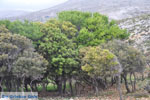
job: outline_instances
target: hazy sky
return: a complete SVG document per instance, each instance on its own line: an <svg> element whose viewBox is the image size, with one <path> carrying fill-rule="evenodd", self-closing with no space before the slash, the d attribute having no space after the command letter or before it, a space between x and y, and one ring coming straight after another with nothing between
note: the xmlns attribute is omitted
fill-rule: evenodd
<svg viewBox="0 0 150 100"><path fill-rule="evenodd" d="M32 11L39 10L51 7L52 6L56 5L60 3L62 3L68 0L0 0L0 10L27 10Z"/></svg>

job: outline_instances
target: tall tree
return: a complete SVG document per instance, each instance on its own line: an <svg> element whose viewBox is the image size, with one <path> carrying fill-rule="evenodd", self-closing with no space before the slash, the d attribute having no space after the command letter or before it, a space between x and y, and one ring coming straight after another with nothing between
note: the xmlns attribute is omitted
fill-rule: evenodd
<svg viewBox="0 0 150 100"><path fill-rule="evenodd" d="M44 34L44 35L41 39L39 48L39 52L44 55L44 56L49 62L49 69L48 71L51 75L52 77L53 75L55 79L54 80L56 83L58 87L58 90L61 95L62 92L62 83L65 79L67 77L71 78L73 74L73 72L77 70L78 66L78 60L77 62L78 57L78 53L76 48L76 44L71 41L73 40L68 39L66 35L62 33L61 34L61 29L56 23L52 23L51 21L48 23L44 24L41 30Z"/></svg>

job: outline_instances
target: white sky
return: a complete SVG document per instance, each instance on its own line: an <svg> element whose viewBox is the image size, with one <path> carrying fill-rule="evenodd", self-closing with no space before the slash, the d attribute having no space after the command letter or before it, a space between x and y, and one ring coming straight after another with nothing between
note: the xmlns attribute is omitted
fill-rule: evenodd
<svg viewBox="0 0 150 100"><path fill-rule="evenodd" d="M64 2L68 0L0 0L0 10L24 10L33 11L45 9L50 7Z"/></svg>

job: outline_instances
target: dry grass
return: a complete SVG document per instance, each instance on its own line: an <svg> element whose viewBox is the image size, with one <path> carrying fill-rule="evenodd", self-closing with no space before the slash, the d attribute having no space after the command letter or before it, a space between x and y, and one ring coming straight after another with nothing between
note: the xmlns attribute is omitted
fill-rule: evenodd
<svg viewBox="0 0 150 100"><path fill-rule="evenodd" d="M115 87L116 86L112 87L109 89L101 92L99 96L95 97L97 96L91 96L77 97L67 98L55 97L51 98L53 97L42 98L38 100L119 100L119 97L118 92ZM124 86L122 86L123 96L124 100L150 100L150 94L149 94L142 90L138 91L134 93L126 94L126 91Z"/></svg>

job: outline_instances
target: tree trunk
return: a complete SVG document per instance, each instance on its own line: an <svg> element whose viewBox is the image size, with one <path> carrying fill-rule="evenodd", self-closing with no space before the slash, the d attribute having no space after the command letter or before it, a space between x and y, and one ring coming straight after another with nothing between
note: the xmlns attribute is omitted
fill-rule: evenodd
<svg viewBox="0 0 150 100"><path fill-rule="evenodd" d="M116 81L115 77L111 77L111 86L113 86L116 82Z"/></svg>
<svg viewBox="0 0 150 100"><path fill-rule="evenodd" d="M73 92L72 81L73 80L69 79L69 83L70 87L71 96L73 96Z"/></svg>
<svg viewBox="0 0 150 100"><path fill-rule="evenodd" d="M123 83L123 78L121 74L121 83Z"/></svg>
<svg viewBox="0 0 150 100"><path fill-rule="evenodd" d="M145 78L144 77L144 73L142 71L142 82Z"/></svg>
<svg viewBox="0 0 150 100"><path fill-rule="evenodd" d="M111 86L113 86L114 82L114 80L112 76L111 78Z"/></svg>
<svg viewBox="0 0 150 100"><path fill-rule="evenodd" d="M24 92L24 84L25 78L23 77L22 82L22 86L21 89L22 87L22 92Z"/></svg>
<svg viewBox="0 0 150 100"><path fill-rule="evenodd" d="M120 100L124 100L123 99L121 88L121 80L120 76L117 76L117 89L119 93Z"/></svg>
<svg viewBox="0 0 150 100"><path fill-rule="evenodd" d="M133 86L135 92L136 90L136 78L135 73L133 73L134 79L134 84L133 82L134 86L134 88Z"/></svg>
<svg viewBox="0 0 150 100"><path fill-rule="evenodd" d="M126 86L127 93L130 93L130 90L128 86L127 77L126 79L127 75L122 75L124 79L125 83L125 88Z"/></svg>
<svg viewBox="0 0 150 100"><path fill-rule="evenodd" d="M105 83L107 86L107 77L105 77Z"/></svg>
<svg viewBox="0 0 150 100"><path fill-rule="evenodd" d="M15 78L11 81L12 91L15 92L16 90L16 86L17 82Z"/></svg>
<svg viewBox="0 0 150 100"><path fill-rule="evenodd" d="M95 88L95 93L97 97L99 92L97 80L95 78L93 82L95 83L92 83L96 85L94 86Z"/></svg>
<svg viewBox="0 0 150 100"><path fill-rule="evenodd" d="M58 90L60 95L62 96L62 82L59 82Z"/></svg>
<svg viewBox="0 0 150 100"><path fill-rule="evenodd" d="M29 84L25 83L25 89L27 93L28 91L28 85Z"/></svg>
<svg viewBox="0 0 150 100"><path fill-rule="evenodd" d="M134 87L132 79L132 73L130 73L130 81L132 88L132 93L134 91Z"/></svg>
<svg viewBox="0 0 150 100"><path fill-rule="evenodd" d="M43 86L42 91L45 92L46 90L46 86L44 80L42 83L42 88Z"/></svg>
<svg viewBox="0 0 150 100"><path fill-rule="evenodd" d="M11 92L11 79L7 78L9 79L6 78L6 83L5 84L7 88L8 91Z"/></svg>
<svg viewBox="0 0 150 100"><path fill-rule="evenodd" d="M3 92L2 81L3 83L3 78L1 78L0 83L0 92Z"/></svg>
<svg viewBox="0 0 150 100"><path fill-rule="evenodd" d="M36 82L35 85L35 90L38 91L38 86ZM48 86L47 84L46 87Z"/></svg>
<svg viewBox="0 0 150 100"><path fill-rule="evenodd" d="M57 79L56 82L57 86L57 90L60 96L61 95L62 97L62 91L63 93L62 88L62 79Z"/></svg>
<svg viewBox="0 0 150 100"><path fill-rule="evenodd" d="M66 89L66 79L64 79L63 88L63 92L65 95Z"/></svg>

